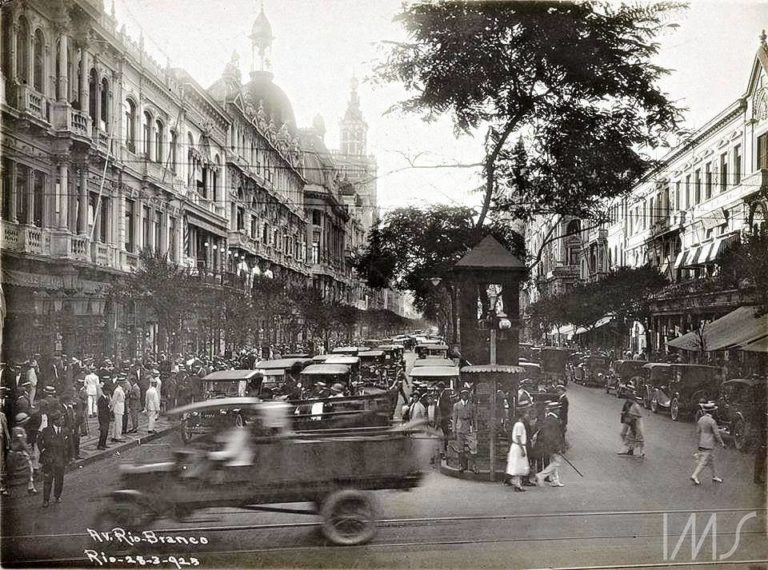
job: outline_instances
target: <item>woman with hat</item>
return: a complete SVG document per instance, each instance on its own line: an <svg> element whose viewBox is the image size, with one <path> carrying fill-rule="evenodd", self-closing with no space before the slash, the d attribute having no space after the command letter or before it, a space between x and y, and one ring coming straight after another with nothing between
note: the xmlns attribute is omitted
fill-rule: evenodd
<svg viewBox="0 0 768 570"><path fill-rule="evenodd" d="M722 439L716 422L711 414L718 409L714 402L700 403L702 415L698 421L696 427L698 443L698 450L696 454L698 460L694 471L690 478L696 486L701 484L698 477L706 466L710 468L712 475L712 481L716 483L722 483L722 478L719 477L715 466L714 449L716 444L725 447L725 444Z"/></svg>
<svg viewBox="0 0 768 570"><path fill-rule="evenodd" d="M626 386L627 394L620 416L622 424L621 436L626 448L623 452L619 452L618 455L623 456L635 456L635 449L639 450L637 456L641 458L645 458L644 445L644 436L642 422L642 411L637 401L634 384L630 381Z"/></svg>
<svg viewBox="0 0 768 570"><path fill-rule="evenodd" d="M529 461L527 455L526 449L527 439L525 426L523 421L528 413L528 408L523 407L516 410L516 421L513 427L511 436L512 442L508 453L506 474L510 476L512 485L515 492L523 492L526 490L522 486L521 477L528 475L530 471Z"/></svg>
<svg viewBox="0 0 768 570"><path fill-rule="evenodd" d="M27 491L30 496L38 493L34 483L34 473L33 462L31 452L31 446L28 441L27 428L30 421L30 416L26 413L22 412L15 415L15 424L11 432L11 450L21 457L28 475Z"/></svg>

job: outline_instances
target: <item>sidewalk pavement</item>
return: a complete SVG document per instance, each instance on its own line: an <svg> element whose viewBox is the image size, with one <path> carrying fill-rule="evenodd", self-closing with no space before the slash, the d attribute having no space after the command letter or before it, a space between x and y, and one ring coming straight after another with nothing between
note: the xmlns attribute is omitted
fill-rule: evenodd
<svg viewBox="0 0 768 570"><path fill-rule="evenodd" d="M178 420L171 420L167 415L162 415L155 421L155 433L148 433L147 429L148 423L148 415L139 412L139 424L137 433L126 433L122 435L123 442L117 442L111 441L115 422L110 423L110 430L107 440L107 449L103 450L97 449L99 437L99 427L98 420L95 416L88 418L88 435L80 437L80 459L74 460L68 465L67 470L75 470L103 458L108 457L141 444L163 436L170 431L177 428L179 424ZM130 418L128 422L130 429Z"/></svg>

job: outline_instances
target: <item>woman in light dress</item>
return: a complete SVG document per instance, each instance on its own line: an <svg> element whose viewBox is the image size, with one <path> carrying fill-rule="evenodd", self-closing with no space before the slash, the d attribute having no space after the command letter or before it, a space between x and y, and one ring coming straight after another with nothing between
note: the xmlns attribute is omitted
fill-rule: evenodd
<svg viewBox="0 0 768 570"><path fill-rule="evenodd" d="M526 490L522 486L521 477L528 475L530 468L526 450L527 438L526 430L523 420L528 414L528 408L519 408L517 414L516 420L512 430L512 441L508 455L506 475L510 476L512 485L515 492L523 492Z"/></svg>

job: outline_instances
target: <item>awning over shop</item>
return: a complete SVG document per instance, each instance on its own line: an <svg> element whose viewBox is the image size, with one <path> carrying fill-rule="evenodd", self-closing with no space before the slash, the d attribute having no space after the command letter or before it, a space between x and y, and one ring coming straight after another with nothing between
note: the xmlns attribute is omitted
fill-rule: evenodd
<svg viewBox="0 0 768 570"><path fill-rule="evenodd" d="M736 233L718 239L712 246L709 256L708 261L715 262L723 253L729 247L733 244L739 241L739 235Z"/></svg>
<svg viewBox="0 0 768 570"><path fill-rule="evenodd" d="M690 267L697 264L698 259L701 249L698 245L691 248L683 251L679 253L675 262L674 268L678 269L682 267Z"/></svg>
<svg viewBox="0 0 768 570"><path fill-rule="evenodd" d="M575 329L574 325L570 324L566 324L559 327L554 327L550 330L549 335L557 337L558 336L563 337L569 340L572 338Z"/></svg>
<svg viewBox="0 0 768 570"><path fill-rule="evenodd" d="M755 319L756 307L740 307L723 317L705 325L701 335L696 331L688 333L668 342L669 347L690 351L702 351L702 339L704 351L716 351L735 347L752 342L768 335L768 314Z"/></svg>
<svg viewBox="0 0 768 570"><path fill-rule="evenodd" d="M574 334L579 335L596 329L606 325L612 321L614 317L613 315L606 315L595 323L595 325L590 328L586 328L582 327L577 328Z"/></svg>
<svg viewBox="0 0 768 570"><path fill-rule="evenodd" d="M711 248L712 248L712 241L701 245L698 251L696 258L689 261L688 265L703 265L707 262Z"/></svg>
<svg viewBox="0 0 768 570"><path fill-rule="evenodd" d="M768 353L768 335L760 339L749 342L739 346L740 350L752 352L757 352Z"/></svg>

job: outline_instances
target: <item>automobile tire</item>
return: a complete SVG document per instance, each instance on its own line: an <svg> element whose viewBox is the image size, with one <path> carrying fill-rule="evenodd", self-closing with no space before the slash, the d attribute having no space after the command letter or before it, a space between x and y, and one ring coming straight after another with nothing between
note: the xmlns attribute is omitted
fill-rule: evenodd
<svg viewBox="0 0 768 570"><path fill-rule="evenodd" d="M658 401L657 400L655 396L653 396L650 401L650 408L653 413L658 413L659 409Z"/></svg>
<svg viewBox="0 0 768 570"><path fill-rule="evenodd" d="M241 428L245 426L245 420L242 414L238 413L235 418L235 426L239 428Z"/></svg>
<svg viewBox="0 0 768 570"><path fill-rule="evenodd" d="M152 523L156 518L154 514L134 501L113 501L106 508L98 512L93 523L96 530L105 532L110 531L115 528L120 528L135 532L139 532L143 530L147 530Z"/></svg>
<svg viewBox="0 0 768 570"><path fill-rule="evenodd" d="M347 546L364 544L372 539L376 532L377 509L374 499L371 494L357 490L347 489L332 493L323 502L320 513L323 519L321 528L325 537L334 544Z"/></svg>
<svg viewBox="0 0 768 570"><path fill-rule="evenodd" d="M679 406L679 401L676 397L671 400L670 405L670 416L673 421L678 421L680 413Z"/></svg>
<svg viewBox="0 0 768 570"><path fill-rule="evenodd" d="M733 438L734 446L738 451L746 452L748 447L747 442L747 431L745 422L741 418L737 418L734 423L731 432Z"/></svg>

